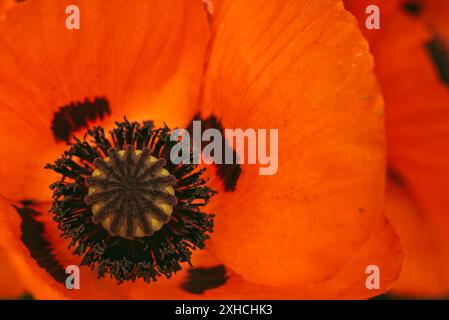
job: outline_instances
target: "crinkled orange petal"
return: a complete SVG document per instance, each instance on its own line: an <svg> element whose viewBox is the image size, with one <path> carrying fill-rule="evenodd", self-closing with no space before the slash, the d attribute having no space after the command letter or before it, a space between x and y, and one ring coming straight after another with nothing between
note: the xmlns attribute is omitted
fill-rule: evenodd
<svg viewBox="0 0 449 320"><path fill-rule="evenodd" d="M397 279L402 263L402 253L398 238L392 225L384 218L377 222L370 233L369 238L360 249L353 253L352 257L334 273L318 282L305 283L300 285L285 285L276 287L249 283L236 274L232 274L228 280L226 293L215 288L204 295L207 299L209 294L214 294L213 298L224 299L243 299L247 298L256 299L365 299L386 292ZM380 272L380 289L367 290L366 281L368 275L365 269L372 264L378 265ZM291 268L299 268L295 264ZM270 271L266 270L267 276Z"/></svg>
<svg viewBox="0 0 449 320"><path fill-rule="evenodd" d="M383 91L386 105L386 124L389 165L401 179L407 190L414 198L428 224L432 227L432 240L423 238L431 234L415 233L416 241L435 241L440 248L433 254L439 256L441 268L449 271L449 199L447 190L449 189L449 87L442 80L435 63L432 59L427 46L434 38L435 34L426 23L399 10L395 15L383 20L382 27L376 39L371 41L371 47L376 63L376 72ZM418 270L426 268L422 259L407 259L405 262L406 280L400 282L396 288L399 293L418 295L420 290L425 294L435 293L444 289L448 292L447 282L442 282L438 289L431 281L426 288L423 284L423 278L409 270ZM406 228L404 219L398 219L397 224L399 231Z"/></svg>
<svg viewBox="0 0 449 320"><path fill-rule="evenodd" d="M32 250L24 244L23 238L30 238L29 229L21 227L24 222L10 202L2 198L0 202L0 240L9 248L8 253L13 263L13 270L9 271L17 276L35 298L40 299L283 299L366 298L384 291L397 274L389 272L398 261L392 258L400 254L396 237L390 226L383 220L379 220L377 226L372 229L373 235L348 262L333 275L321 282L300 287L296 286L274 286L249 283L231 269L226 268L226 282L222 285L206 289L202 294L196 294L185 289L185 284L189 279L188 265L169 280L160 278L156 283L146 284L140 282L119 284L108 278L98 279L95 272L85 267L80 267L80 290L67 290L64 284L52 277L48 263L44 269L39 262L43 259L40 242L35 239ZM69 265L79 265L80 259L72 254L68 247L68 241L59 237L60 232L47 212L50 204L39 204L32 207L42 214L36 219L44 225L44 237L57 263L51 268L64 268ZM365 271L367 258L378 262L381 270L385 270L381 277L381 290L368 291L364 286L366 276ZM193 267L207 268L220 265L221 261L216 258L205 250L193 252L192 261ZM386 251L395 253L390 260L385 260ZM378 231L385 228L390 232ZM372 246L378 246L382 245L373 250ZM389 237L383 239L377 237Z"/></svg>
<svg viewBox="0 0 449 320"><path fill-rule="evenodd" d="M212 46L201 105L203 116L216 115L225 128L279 128L279 171L273 176L259 176L259 166L244 164L234 192L226 192L221 188L218 196L213 198L209 210L217 214L214 234L208 245L215 255L247 281L272 286L289 286L300 288L315 284L314 293L327 295L321 284L334 281L336 287L350 280L361 279L361 269L343 276L339 273L349 261L361 259L360 264L382 264L388 280L381 289L386 290L399 272L400 250L383 250L385 242L395 249L398 244L392 228L380 228L374 239L373 229L384 220L383 205L385 159L383 121L383 102L372 71L372 59L354 18L344 10L341 1L287 1L266 1L263 5L258 1L223 1L216 7L212 28ZM376 295L364 289L366 295ZM370 241L378 241L376 246Z"/></svg>
<svg viewBox="0 0 449 320"><path fill-rule="evenodd" d="M7 251L4 249L0 249L0 299L19 298L26 293L25 287L22 282L15 269L8 257Z"/></svg>
<svg viewBox="0 0 449 320"><path fill-rule="evenodd" d="M199 299L278 299L297 295L292 292L286 292L282 289L250 284L246 282L239 276L228 269L226 275L227 281L216 288L206 290L200 294L186 290L184 286L189 279L187 265L179 272L170 279L161 278L156 283L146 284L139 280L134 283L126 283L119 285L113 280L106 278L98 279L95 272L84 266L80 267L80 290L69 290L65 288L64 283L55 279L53 271L57 268L64 268L69 265L80 265L80 258L72 254L68 247L69 242L61 238L55 222L51 220L48 210L51 204L41 204L33 205L33 209L41 213L37 219L44 227L43 236L48 245L46 249L35 235L29 235L33 230L21 227L24 222L11 202L0 197L0 239L8 248L8 252L13 268L5 269L0 269L0 275L5 271L17 277L8 276L11 282L17 278L22 281L14 288L24 290L20 283L26 284L26 289L37 299ZM221 265L220 261L204 250L193 251L192 262L193 267L208 268ZM13 296L12 283L8 283L7 287L2 288L0 297ZM51 252L55 260L55 264L41 263L44 259L43 251ZM24 238L33 238L33 248L25 245ZM0 280L5 280L2 276Z"/></svg>
<svg viewBox="0 0 449 320"><path fill-rule="evenodd" d="M73 102L82 101L86 98L106 97L110 104L111 116L101 123L107 127L126 116L131 120L155 120L159 125L164 121L171 126L183 126L196 112L195 108L203 72L204 54L208 36L207 15L200 1L134 0L93 1L87 0L75 1L80 10L80 30L67 30L65 8L75 2L61 1L28 1L9 10L4 20L0 22L0 116L2 124L0 128L0 177L2 181L0 194L13 199L50 199L49 183L55 180L56 176L43 168L45 164L55 160L66 147L64 142L56 143L51 130L52 120L59 108Z"/></svg>
<svg viewBox="0 0 449 320"><path fill-rule="evenodd" d="M418 297L428 296L435 297L443 297L449 293L449 269L446 268L447 263L442 260L448 257L444 252L444 248L438 240L438 236L436 232L436 226L429 220L427 215L422 211L414 200L401 185L391 180L387 185L387 195L386 199L388 216L396 227L398 233L400 237L404 252L404 266L399 279L392 292L399 295L408 296L412 295Z"/></svg>

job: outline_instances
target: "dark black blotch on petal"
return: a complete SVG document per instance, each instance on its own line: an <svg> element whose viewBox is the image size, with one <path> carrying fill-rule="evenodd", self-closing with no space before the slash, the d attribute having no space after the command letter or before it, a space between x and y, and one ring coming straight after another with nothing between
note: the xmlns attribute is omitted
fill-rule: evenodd
<svg viewBox="0 0 449 320"><path fill-rule="evenodd" d="M393 168L389 166L387 169L387 178L393 182L397 185L402 187L406 187L406 182L403 176L400 172Z"/></svg>
<svg viewBox="0 0 449 320"><path fill-rule="evenodd" d="M55 140L59 142L69 142L73 134L82 128L88 128L89 124L97 120L101 120L111 113L108 100L102 97L96 97L92 102L87 98L82 102L71 102L70 104L60 107L58 111L54 114L51 127Z"/></svg>
<svg viewBox="0 0 449 320"><path fill-rule="evenodd" d="M44 232L44 225L36 219L41 215L41 213L32 208L32 201L22 201L22 207L14 206L22 220L20 227L21 229L21 240L28 249L32 258L37 262L37 264L41 267L57 281L64 284L67 276L65 269L60 266L53 253L51 245L45 237Z"/></svg>
<svg viewBox="0 0 449 320"><path fill-rule="evenodd" d="M412 16L419 16L421 13L423 9L423 6L421 2L417 0L408 0L410 1L405 1L402 5L403 10Z"/></svg>
<svg viewBox="0 0 449 320"><path fill-rule="evenodd" d="M426 44L426 48L429 55L434 65L438 72L439 76L441 80L445 84L449 86L449 50L445 43L435 35L434 38Z"/></svg>
<svg viewBox="0 0 449 320"><path fill-rule="evenodd" d="M219 265L214 267L202 268L195 268L189 269L186 281L181 286L184 290L194 294L203 294L207 290L217 288L225 284L227 280L226 269L224 265Z"/></svg>
<svg viewBox="0 0 449 320"><path fill-rule="evenodd" d="M223 183L224 188L226 192L231 192L235 191L238 181L242 171L241 166L235 162L237 162L237 153L233 150L232 150L234 162L233 164L214 164L217 168L217 174L220 179ZM228 142L224 138L224 129L219 119L214 115L212 115L206 118L202 118L198 113L192 120L187 130L192 134L193 128L193 121L201 121L201 129L202 133L206 130L210 128L218 129L221 133L223 138L222 145L223 146L222 155L226 154L226 149L230 149L231 147ZM202 150L207 143L202 142Z"/></svg>

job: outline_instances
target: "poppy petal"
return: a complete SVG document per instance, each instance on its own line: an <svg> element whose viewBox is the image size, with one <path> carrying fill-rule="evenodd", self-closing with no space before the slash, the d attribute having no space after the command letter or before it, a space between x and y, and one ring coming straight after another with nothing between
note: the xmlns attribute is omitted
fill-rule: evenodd
<svg viewBox="0 0 449 320"><path fill-rule="evenodd" d="M368 47L351 15L344 10L341 1L267 1L262 5L257 1L222 1L216 7L212 28L212 46L201 105L203 117L216 116L224 128L279 128L279 170L274 176L260 176L258 166L241 164L241 173L234 192L219 187L219 195L212 200L210 211L217 214L215 228L209 247L216 256L247 281L275 287L284 286L304 287L308 283L325 282L330 277L337 276L347 261L358 258L356 252L368 246L369 241L379 240L377 247L383 248L383 241L397 242L389 227L381 229L378 237L371 239L375 227L384 219L382 205L383 199L385 160L382 99L372 72L372 59L368 51ZM377 246L369 245L374 261L365 252L362 261L381 264L400 258L396 250L377 255L372 252ZM399 272L399 263L384 265L392 280ZM360 274L353 274L354 279L360 279Z"/></svg>
<svg viewBox="0 0 449 320"><path fill-rule="evenodd" d="M224 299L239 298L264 299L285 297L279 294L279 290L274 288L256 286L246 283L237 275L223 266L219 260L204 250L194 251L192 257L193 270L186 267L170 279L160 278L156 283L146 284L139 280L133 283L127 283L120 284L108 278L98 279L95 272L84 266L80 266L80 290L67 290L64 279L69 275L64 273L64 268L70 265L79 266L80 259L68 249L68 241L59 237L60 232L47 213L51 204L32 204L32 210L39 215L30 217L28 212L17 210L21 205L15 205L4 198L0 198L0 240L9 247L8 254L14 267L10 272L16 275L36 299L190 299ZM222 279L214 279L215 275L208 274L208 270L218 270L223 270L217 275ZM195 274L194 270L199 270L201 275ZM10 285L4 289L11 289ZM5 294L13 291L4 292Z"/></svg>
<svg viewBox="0 0 449 320"><path fill-rule="evenodd" d="M4 198L0 198L0 240L8 246L11 259L17 273L26 285L29 292L37 299L129 299L133 298L158 299L179 299L195 296L182 289L181 285L184 280L185 271L181 271L171 279L162 278L155 283L146 284L139 280L134 283L126 283L119 285L116 281L109 278L98 279L96 273L85 266L80 265L80 257L74 255L68 247L69 241L60 237L60 231L48 212L51 204L34 204L32 208L38 215L31 217L28 212L16 210L19 206L11 203ZM80 285L80 290L70 290L65 287L65 279L69 276L65 272L65 268L70 265L80 266ZM203 257L196 257L194 261L206 265L211 258Z"/></svg>
<svg viewBox="0 0 449 320"><path fill-rule="evenodd" d="M425 28L410 20L397 18L385 32L390 32L391 36L384 40L382 45L373 45L373 51L376 57L380 57L378 64L377 73L385 94L387 108L386 117L389 163L392 169L399 174L410 193L414 196L436 229L435 231L440 237L439 241L444 246L447 257L445 268L449 269L449 206L447 191L449 187L449 124L449 89L441 80L439 73L431 59L427 46L432 40L432 36L428 34Z"/></svg>
<svg viewBox="0 0 449 320"><path fill-rule="evenodd" d="M11 8L16 4L16 1L14 0L0 0L0 20L4 19L7 11Z"/></svg>
<svg viewBox="0 0 449 320"><path fill-rule="evenodd" d="M80 12L80 30L68 30L66 26L66 9L74 1L28 1L10 9L0 25L0 117L2 124L0 131L0 155L2 162L0 166L1 194L12 199L25 199L50 200L49 183L55 180L55 176L43 169L46 163L53 161L67 146L54 131L71 129L61 137L69 139L72 133L82 136L86 122L91 126L100 122L108 128L117 120L122 120L125 115L131 120L155 120L159 125L164 121L173 126L185 125L195 112L195 105L200 88L209 29L205 11L200 1L195 2L175 1L117 0L102 2L86 0L76 2ZM94 97L105 98L107 102L89 109L85 99L94 102Z"/></svg>
<svg viewBox="0 0 449 320"><path fill-rule="evenodd" d="M249 283L231 269L223 266L220 260L204 250L194 252L192 258L193 270L186 267L169 280L160 278L156 283L146 284L140 282L119 284L108 278L98 279L96 273L83 266L80 267L80 290L69 290L65 288L64 281L68 275L64 273L64 268L70 265L79 265L79 257L73 255L68 248L68 241L59 237L60 232L47 213L50 204L33 204L32 209L40 215L31 217L24 211L19 210L5 199L0 199L0 221L1 241L6 244L14 267L13 271L36 299L296 299L327 298L331 299L344 298L365 298L386 291L397 274L390 271L397 269L390 267L400 262L400 250L395 233L385 221L381 221L373 229L373 235L353 257L333 275L317 283L309 283L303 286L286 286L278 287ZM372 291L365 289L365 271L367 259L378 262L381 270L381 289ZM386 260L384 256L389 256L391 260ZM379 240L376 236L385 238ZM388 232L384 232L385 226Z"/></svg>
<svg viewBox="0 0 449 320"><path fill-rule="evenodd" d="M443 2L419 1L421 5L418 15L411 15L403 10L397 10L389 16L383 18L382 27L377 33L377 38L369 38L371 47L376 63L376 73L383 91L386 107L386 126L388 146L388 159L390 170L401 186L389 186L388 202L397 212L390 209L388 213L395 224L404 243L406 258L404 262L404 273L394 290L403 295L435 295L447 289L447 276L441 270L449 270L449 202L447 194L449 187L449 101L449 88L446 80L448 55L444 48L448 45L438 28L431 27L431 22L422 18L428 14L431 5L443 5ZM440 7L441 14L445 13L444 7ZM414 203L406 205L406 201ZM408 211L410 216L405 218Z"/></svg>
<svg viewBox="0 0 449 320"><path fill-rule="evenodd" d="M343 266L320 281L294 285L272 286L256 284L245 281L242 276L232 273L223 289L215 289L205 294L206 300L209 294L218 299L243 299L247 298L256 299L366 299L388 291L397 280L402 263L402 252L399 242L399 238L388 220L384 219L377 222L371 233L369 239ZM380 278L379 288L368 289L367 284L373 266L378 267ZM292 269L298 268L298 265L291 264Z"/></svg>
<svg viewBox="0 0 449 320"><path fill-rule="evenodd" d="M20 279L17 274L13 266L9 260L7 250L3 249L0 249L0 299L11 298L18 298L26 293L25 287Z"/></svg>
<svg viewBox="0 0 449 320"><path fill-rule="evenodd" d="M448 259L448 255L444 253L444 248L438 238L438 234L435 232L436 228L420 208L404 187L390 179L387 185L387 195L386 199L388 216L396 227L398 233L400 237L404 252L404 265L399 279L392 292L400 296L431 297L441 297L449 293L449 274L448 270L445 266L447 262L443 263L443 259Z"/></svg>

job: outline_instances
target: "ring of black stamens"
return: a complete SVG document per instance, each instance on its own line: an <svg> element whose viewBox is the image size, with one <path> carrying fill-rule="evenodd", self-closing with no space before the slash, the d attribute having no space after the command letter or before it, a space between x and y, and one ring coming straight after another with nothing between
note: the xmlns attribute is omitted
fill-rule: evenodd
<svg viewBox="0 0 449 320"><path fill-rule="evenodd" d="M190 265L191 252L197 248L203 249L213 229L213 215L201 211L215 192L206 186L206 181L201 177L204 170L198 170L197 165L187 164L174 165L169 159L170 151L176 142L170 141L170 129L166 127L158 129L153 128L152 122L130 122L126 120L116 124L116 128L111 131L109 140L101 126L90 130L83 140L77 139L63 155L47 168L54 170L62 176L60 180L52 184L54 203L51 210L64 238L70 238L74 254L82 256L82 265L86 265L97 271L99 278L108 274L120 282L141 278L146 282L156 281L158 277L164 275L168 278L181 269L181 264L186 262ZM173 203L173 212L161 229L153 234L144 215L135 215L134 223L140 223L148 235L131 240L118 236L113 236L98 223L102 219L96 215L94 221L91 206L87 204L96 199L111 199L117 191L113 177L117 178L126 173L134 182L141 181L133 186L137 192L129 194L128 205L117 202L110 206L116 208L123 207L134 213L149 209L159 212L152 199L164 199ZM134 158L129 152L123 161L118 161L113 150L132 150L150 154L159 160L153 168L140 163L141 156ZM155 188L155 184L173 184L177 200ZM109 194L93 193L91 198L87 197L89 185L103 185ZM97 167L109 172L109 178L105 181L97 180L91 175ZM163 166L172 174L166 177L154 176L154 170ZM109 155L114 165L107 164L103 161ZM132 215L124 214L118 219L118 223ZM141 198L136 200L139 194L146 194ZM162 212L160 218L168 218Z"/></svg>

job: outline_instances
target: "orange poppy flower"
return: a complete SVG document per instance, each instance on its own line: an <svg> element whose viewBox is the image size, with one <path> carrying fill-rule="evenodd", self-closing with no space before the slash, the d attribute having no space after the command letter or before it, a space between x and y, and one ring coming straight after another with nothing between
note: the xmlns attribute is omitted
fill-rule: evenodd
<svg viewBox="0 0 449 320"><path fill-rule="evenodd" d="M449 39L447 30L448 3L444 1L377 1L381 11L381 30L365 30L364 25L365 18L364 7L373 1L346 0L345 4L349 10L355 14L366 37L370 42L371 50L375 59L375 72L380 82L386 105L386 126L390 175L387 190L387 214L397 229L404 248L404 266L400 279L392 292L403 295L442 297L449 294L449 209L449 199L446 194L449 187L449 80Z"/></svg>
<svg viewBox="0 0 449 320"><path fill-rule="evenodd" d="M1 132L0 241L8 246L11 259L33 295L38 298L148 298L152 299L207 298L366 298L388 291L400 273L402 252L395 231L383 214L385 155L382 99L372 71L372 58L356 23L340 1L317 0L267 1L263 5L257 0L208 2L208 13L200 1L146 1L142 0L76 1L81 13L81 30L67 30L65 8L74 1L53 2L30 0L9 10L0 25L0 102ZM199 176L188 178L167 164L168 174L176 176L177 182L161 176L156 177L173 188L179 204L171 203L173 218L150 236L141 221L138 227L127 229L120 219L107 221L105 195L97 192L113 185L106 177L119 173L123 160L126 168L144 157L145 145L160 158L167 145L162 134L157 136L143 121L151 119L156 126L188 127L194 118L200 118L211 128L279 128L279 171L273 176L260 176L257 167L249 164L208 166L206 173L210 180L206 185L218 192L200 212L193 209L194 202L188 202L187 194L203 203L213 194L197 190L204 185ZM81 290L66 290L64 267L70 264L81 265ZM373 264L381 268L380 289L366 288L366 267ZM96 128L85 143L70 138L73 133L82 138L87 126L101 125L109 135ZM202 247L207 236L206 251L193 251L191 261L195 268L187 268L191 247ZM124 115L141 125L123 139L123 130L129 133L133 124L122 120ZM105 159L109 146L130 150L124 155L110 150L110 159ZM214 230L211 234L210 217L201 211L215 213ZM159 192L156 199L170 202L172 198ZM55 183L53 205L48 185ZM151 253L142 258L133 247ZM162 147L145 140L154 137ZM142 160L145 170L151 171L151 165ZM63 151L70 149L64 157L54 162ZM48 162L55 173L43 169ZM72 141L71 148L63 142Z"/></svg>

